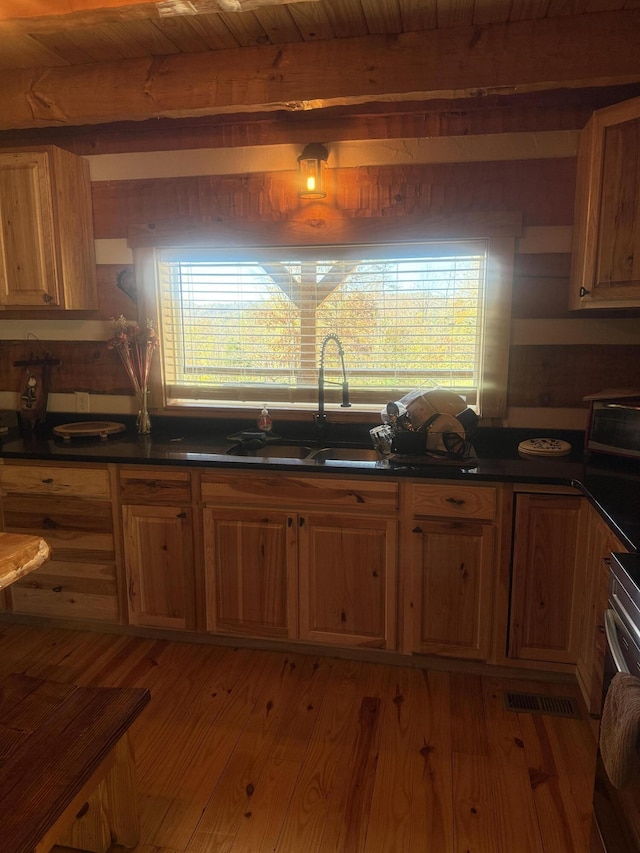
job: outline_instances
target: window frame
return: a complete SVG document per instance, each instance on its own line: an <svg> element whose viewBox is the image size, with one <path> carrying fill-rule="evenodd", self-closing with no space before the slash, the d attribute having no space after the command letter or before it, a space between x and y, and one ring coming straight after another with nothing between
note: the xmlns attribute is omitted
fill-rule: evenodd
<svg viewBox="0 0 640 853"><path fill-rule="evenodd" d="M177 230L169 227L143 226L132 230L128 241L133 251L138 291L138 322L151 318L159 328L159 312L157 294L157 251L169 248L223 250L230 248L299 250L306 246L330 252L333 245L350 246L357 252L359 247L393 243L404 244L484 241L487 245L484 337L482 378L475 407L483 420L504 417L506 410L511 314L511 298L516 237L522 232L521 217L515 213L476 218L474 223L467 217L460 222L431 226L421 217L404 217L385 221L386 228L369 226L372 220L357 220L345 229L345 240L327 239L329 234L314 231L313 220L297 223L243 223L243 228L212 224L203 232L203 226ZM166 400L162 358L155 358L152 367L150 381L150 410L175 416L242 417L255 410L255 402L226 404L208 399L181 403ZM329 403L327 408L336 420L379 420L379 404L356 405L347 410ZM272 406L277 416L293 420L307 418L314 407L310 403L276 404ZM402 238L394 241L394 232L402 232ZM253 225L254 234L247 233Z"/></svg>

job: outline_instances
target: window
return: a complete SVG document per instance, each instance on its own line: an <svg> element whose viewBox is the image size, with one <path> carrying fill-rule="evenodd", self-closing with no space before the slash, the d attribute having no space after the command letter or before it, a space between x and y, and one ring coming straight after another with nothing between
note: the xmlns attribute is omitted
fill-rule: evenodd
<svg viewBox="0 0 640 853"><path fill-rule="evenodd" d="M266 405L305 409L317 406L317 384L320 349L326 334L337 334L342 341L351 401L358 410L379 411L381 406L431 381L457 392L487 416L499 416L500 398L504 398L508 344L508 311L496 311L496 292L504 294L504 286L496 287L498 266L489 240L430 243L235 249L165 248L154 249L156 298L161 344L163 393L167 407L202 405L233 407ZM335 347L328 347L325 359L325 378L338 384L340 361ZM333 398L330 384L326 402L339 404L341 396L337 386Z"/></svg>

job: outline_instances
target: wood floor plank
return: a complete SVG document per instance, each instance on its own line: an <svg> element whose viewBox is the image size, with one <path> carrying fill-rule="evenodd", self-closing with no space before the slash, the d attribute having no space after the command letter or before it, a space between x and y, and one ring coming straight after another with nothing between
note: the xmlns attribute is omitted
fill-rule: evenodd
<svg viewBox="0 0 640 853"><path fill-rule="evenodd" d="M259 780L258 788L252 799L251 809L240 827L230 848L228 853L255 853L255 851L270 851L275 849L285 815L302 767L302 761L294 761L271 757L264 768ZM208 853L206 849L201 851L190 847L187 853ZM224 851L224 847L209 848Z"/></svg>
<svg viewBox="0 0 640 853"><path fill-rule="evenodd" d="M380 736L380 696L367 695L360 698L355 729L345 744L342 772L338 773L330 810L327 815L322 841L322 849L330 849L340 853L363 853L370 828L371 803L378 759L378 744Z"/></svg>
<svg viewBox="0 0 640 853"><path fill-rule="evenodd" d="M34 632L29 626L17 624L4 625L0 631L0 646L3 652L0 662L0 679L10 674L24 671L38 655L46 655L48 646L55 634L54 630L47 631L43 630Z"/></svg>
<svg viewBox="0 0 640 853"><path fill-rule="evenodd" d="M533 794L529 778L527 757L518 714L504 709L504 690L514 688L512 683L485 677L483 684L485 715L489 754L493 770L495 795L497 811L497 830L496 849L521 853L543 853L542 839L540 833Z"/></svg>
<svg viewBox="0 0 640 853"><path fill-rule="evenodd" d="M519 714L529 768L529 772L543 844L544 853L576 853L576 851L588 850L588 838L585 834L585 828L574 798L567 778L561 776L561 764L558 756L554 751L547 726L548 718L541 714L528 714Z"/></svg>
<svg viewBox="0 0 640 853"><path fill-rule="evenodd" d="M389 678L389 685L384 702L376 781L365 853L380 853L389 849L389 834L394 838L394 850L407 852L421 850L431 853L447 853L453 849L453 834L449 674L441 672L425 672L415 669L391 668Z"/></svg>
<svg viewBox="0 0 640 853"><path fill-rule="evenodd" d="M498 829L497 804L494 795L495 778L489 756L476 753L460 753L454 752L452 757L453 771L454 831L455 851L473 851L473 853L516 853L503 848L498 846Z"/></svg>
<svg viewBox="0 0 640 853"><path fill-rule="evenodd" d="M468 754L487 755L487 742L483 690L480 676L467 675L460 672L455 672L450 675L451 695L451 747L453 752Z"/></svg>
<svg viewBox="0 0 640 853"><path fill-rule="evenodd" d="M595 766L594 744L591 734L581 721L575 719L551 716L544 716L542 720L556 767L563 801L567 803L567 812L573 817L576 813L580 825L576 829L577 843L587 843L591 828L591 804Z"/></svg>
<svg viewBox="0 0 640 853"><path fill-rule="evenodd" d="M326 693L323 699L318 720L311 738L304 762L274 853L314 853L323 849L322 844L328 813L333 804L337 779L342 772L345 750L349 750L350 740L357 725L357 715L362 694L362 681L366 668L361 662L334 660L332 667L332 689Z"/></svg>
<svg viewBox="0 0 640 853"><path fill-rule="evenodd" d="M255 706L265 681L273 676L281 664L281 658L274 653L258 653L239 650L232 653L234 659L230 674L234 684L223 695L215 685L217 674L203 678L201 683L185 696L185 703L176 709L176 715L170 720L171 741L161 758L164 767L155 766L154 785L160 772L164 780L164 795L171 791L171 798L160 816L158 808L143 816L143 837L157 845L183 850L197 827L197 823L234 748ZM228 659L228 655L217 661L218 667Z"/></svg>
<svg viewBox="0 0 640 853"><path fill-rule="evenodd" d="M318 717L318 711L330 673L331 660L293 655L285 659L267 683L254 708L242 733L225 766L221 777L205 807L197 827L198 833L218 836L220 851L230 848L239 830L254 813L253 805L263 786L271 784L270 773L291 755L298 767ZM269 816L269 825L274 823L275 813ZM281 822L285 816L285 810L281 810ZM290 768L285 767L285 779ZM265 775L266 766L270 772Z"/></svg>

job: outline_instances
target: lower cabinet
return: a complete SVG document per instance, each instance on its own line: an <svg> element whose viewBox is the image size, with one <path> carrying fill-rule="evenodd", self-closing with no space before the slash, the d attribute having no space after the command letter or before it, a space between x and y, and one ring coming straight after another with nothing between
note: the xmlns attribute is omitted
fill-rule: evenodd
<svg viewBox="0 0 640 853"><path fill-rule="evenodd" d="M293 639L297 637L297 515L281 511L245 510L239 509L227 510L206 507L203 512L207 630L213 633L221 633Z"/></svg>
<svg viewBox="0 0 640 853"><path fill-rule="evenodd" d="M106 466L39 464L5 461L0 468L4 530L40 536L49 544L52 554L51 560L13 584L5 593L6 607L17 613L38 616L117 624L120 620L116 566L116 548L109 473Z"/></svg>
<svg viewBox="0 0 640 853"><path fill-rule="evenodd" d="M580 518L585 499L579 496L536 494L516 494L512 566L511 605L509 628L508 657L519 660L572 664L577 662L582 617L584 570L580 556Z"/></svg>
<svg viewBox="0 0 640 853"><path fill-rule="evenodd" d="M403 651L485 661L490 653L493 590L498 558L498 531L494 520L497 514L499 500L498 489L492 487L444 484L414 484L407 487L406 502L411 513L403 540L401 571L405 587Z"/></svg>
<svg viewBox="0 0 640 853"><path fill-rule="evenodd" d="M385 650L538 667L574 664L589 713L600 714L605 646L603 619L609 584L608 555L624 549L600 516L579 494L541 493L501 485L332 475L298 476L286 472L197 470L174 467L7 463L0 465L4 530L42 535L52 549L51 561L18 581L0 597L0 605L16 613L157 628ZM511 498L516 491L513 533Z"/></svg>
<svg viewBox="0 0 640 853"><path fill-rule="evenodd" d="M310 513L299 518L300 591L299 604L300 639L311 642L388 649L396 646L396 575L397 521L389 519L354 516L339 516Z"/></svg>
<svg viewBox="0 0 640 853"><path fill-rule="evenodd" d="M119 473L119 493L122 506L123 548L129 623L133 625L181 630L195 630L195 599L194 532L190 472L179 471L122 468Z"/></svg>
<svg viewBox="0 0 640 853"><path fill-rule="evenodd" d="M409 548L412 571L412 629L409 645L412 652L485 660L489 654L491 626L492 584L494 574L495 538L493 525L480 523L438 520L416 522L412 529Z"/></svg>
<svg viewBox="0 0 640 853"><path fill-rule="evenodd" d="M392 649L396 647L396 572L398 487L396 483L336 478L280 475L257 475L244 471L240 477L208 472L202 475L207 629L212 632L249 636L297 639L314 643Z"/></svg>
<svg viewBox="0 0 640 853"><path fill-rule="evenodd" d="M123 527L124 549L130 624L142 626L189 630L194 628L192 519L190 508L133 505L123 507Z"/></svg>

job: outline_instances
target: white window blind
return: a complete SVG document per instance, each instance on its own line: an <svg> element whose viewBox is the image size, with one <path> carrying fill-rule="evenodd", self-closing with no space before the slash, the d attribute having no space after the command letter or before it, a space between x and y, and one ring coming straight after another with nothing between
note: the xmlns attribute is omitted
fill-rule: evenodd
<svg viewBox="0 0 640 853"><path fill-rule="evenodd" d="M169 400L209 400L239 402L310 404L317 399L317 372L321 342L328 333L337 334L342 339L352 402L377 405L399 397L430 379L474 401L481 378L487 245L482 241L433 245L336 247L307 249L222 251L165 248L157 253L160 321L165 392ZM338 379L339 360L334 348L329 348L324 362L328 378Z"/></svg>

